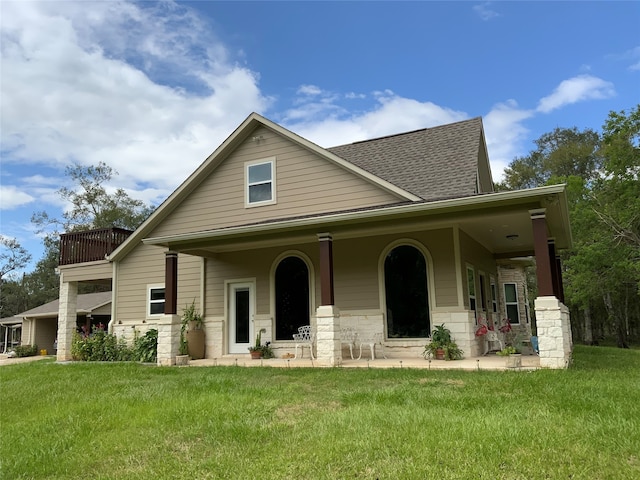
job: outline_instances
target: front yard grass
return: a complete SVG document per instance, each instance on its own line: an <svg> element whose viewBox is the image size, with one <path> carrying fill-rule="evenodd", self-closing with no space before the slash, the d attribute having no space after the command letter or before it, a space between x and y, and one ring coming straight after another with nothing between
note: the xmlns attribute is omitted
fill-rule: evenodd
<svg viewBox="0 0 640 480"><path fill-rule="evenodd" d="M0 479L248 479L617 479L640 478L640 351L576 346L573 367L565 371L506 372L399 369L286 369L253 367L160 368L132 363L100 364L82 363L66 364L44 361L0 367Z"/></svg>

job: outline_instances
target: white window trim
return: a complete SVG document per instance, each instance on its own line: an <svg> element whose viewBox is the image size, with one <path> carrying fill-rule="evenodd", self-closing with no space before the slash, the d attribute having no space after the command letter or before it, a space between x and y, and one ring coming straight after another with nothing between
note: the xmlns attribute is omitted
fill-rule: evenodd
<svg viewBox="0 0 640 480"><path fill-rule="evenodd" d="M153 314L151 312L151 303L160 303L160 301L151 301L151 290L156 289L165 289L165 283L159 284L147 284L147 297L146 310L146 314L148 318L154 318L164 314L165 313ZM166 302L166 289L165 291L165 299L162 300L162 303Z"/></svg>
<svg viewBox="0 0 640 480"><path fill-rule="evenodd" d="M503 285L503 289L505 305L505 317L509 322L508 315L507 306L515 305L517 310L517 323L510 323L513 325L521 325L520 316L520 306L518 296L518 284L514 282L504 282ZM516 298L515 302L507 302L506 285L513 285L515 290L515 298Z"/></svg>
<svg viewBox="0 0 640 480"><path fill-rule="evenodd" d="M475 322L477 325L477 316L478 308L477 291L478 289L475 269L472 265L466 264L466 271L465 280L467 284L468 296L468 302L469 310L475 311L475 318L476 316ZM474 294L472 296L471 290L469 287L469 271L471 271L473 275ZM471 302L473 298L475 305L475 309L472 309Z"/></svg>
<svg viewBox="0 0 640 480"><path fill-rule="evenodd" d="M276 204L276 156L245 162L244 167L244 190L245 208L250 208L268 205ZM252 166L271 163L271 185L272 199L258 202L249 202L249 187L251 186L249 183L249 168ZM265 181L260 183L266 183Z"/></svg>
<svg viewBox="0 0 640 480"><path fill-rule="evenodd" d="M495 277L491 276L490 277L491 302L492 304L492 312L495 316L498 312L498 303L499 305L498 292Z"/></svg>

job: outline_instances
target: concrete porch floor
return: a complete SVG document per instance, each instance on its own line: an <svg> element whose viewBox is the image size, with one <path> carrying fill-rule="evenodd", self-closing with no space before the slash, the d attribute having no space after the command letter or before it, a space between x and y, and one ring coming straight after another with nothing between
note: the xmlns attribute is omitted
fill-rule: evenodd
<svg viewBox="0 0 640 480"><path fill-rule="evenodd" d="M436 360L426 360L422 357L412 358L392 358L371 360L366 358L352 361L350 357L343 358L342 364L337 368L409 368L442 370L515 370L506 367L506 358L490 353L485 356L465 358L461 360L452 361ZM260 366L282 368L331 368L307 357L298 359L290 358L280 358L252 360L249 354L238 354L236 355L226 355L220 358L195 360L189 360L189 366L229 366L256 367ZM540 368L539 356L535 355L522 354L522 367L516 370L535 370Z"/></svg>

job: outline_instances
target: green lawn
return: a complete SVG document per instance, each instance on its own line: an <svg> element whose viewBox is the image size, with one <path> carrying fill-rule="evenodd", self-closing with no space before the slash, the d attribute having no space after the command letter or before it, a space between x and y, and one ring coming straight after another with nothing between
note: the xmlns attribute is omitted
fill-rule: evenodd
<svg viewBox="0 0 640 480"><path fill-rule="evenodd" d="M566 371L517 372L348 369L285 369L253 367L161 368L136 364L55 364L52 360L0 367L1 410L0 479L180 479L222 478L227 479L623 479L640 478L640 351L598 347L576 347L574 366Z"/></svg>

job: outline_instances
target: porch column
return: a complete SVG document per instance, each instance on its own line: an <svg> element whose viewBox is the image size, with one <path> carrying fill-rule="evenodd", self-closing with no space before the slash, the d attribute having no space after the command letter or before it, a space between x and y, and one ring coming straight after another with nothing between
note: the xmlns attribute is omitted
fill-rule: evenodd
<svg viewBox="0 0 640 480"><path fill-rule="evenodd" d="M560 290L560 281L561 283L559 268L559 264L555 248L555 239L548 239L548 246L552 280L554 296L559 299L561 299Z"/></svg>
<svg viewBox="0 0 640 480"><path fill-rule="evenodd" d="M320 266L321 288L321 305L334 305L333 267L332 241L332 237L330 233L323 233L318 235L318 237L320 244Z"/></svg>
<svg viewBox="0 0 640 480"><path fill-rule="evenodd" d="M559 300L563 303L565 303L563 283L562 269L562 265L561 260L559 256L556 256L555 259L557 275L558 275L558 291L559 297L558 295Z"/></svg>
<svg viewBox="0 0 640 480"><path fill-rule="evenodd" d="M571 362L572 344L569 310L561 301L552 296L536 298L535 303L536 320L539 345L540 366L543 367L556 369L567 368Z"/></svg>
<svg viewBox="0 0 640 480"><path fill-rule="evenodd" d="M157 364L166 366L175 364L175 358L178 353L181 322L180 316L177 313L177 290L178 256L177 252L170 251L165 253L165 299L164 316L157 320L158 336Z"/></svg>
<svg viewBox="0 0 640 480"><path fill-rule="evenodd" d="M164 311L165 315L172 314L176 314L177 310L177 274L178 270L177 268L178 256L177 252L170 251L165 253L165 302Z"/></svg>
<svg viewBox="0 0 640 480"><path fill-rule="evenodd" d="M546 213L546 209L539 209L529 211L531 217L533 230L534 248L536 263L536 272L539 296L543 297L550 296L555 296L553 285L552 270L551 261L549 255L549 248L547 232Z"/></svg>
<svg viewBox="0 0 640 480"><path fill-rule="evenodd" d="M57 338L58 342L57 347L57 361L68 361L72 360L71 349L73 339L73 335L76 329L77 309L77 302L78 282L68 282L64 281L64 273L60 273L60 279L58 325Z"/></svg>
<svg viewBox="0 0 640 480"><path fill-rule="evenodd" d="M339 310L334 304L333 268L332 237L330 233L323 233L318 235L320 246L321 303L316 312L316 338L317 360L320 364L332 366L340 365L342 363Z"/></svg>

